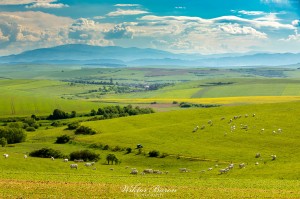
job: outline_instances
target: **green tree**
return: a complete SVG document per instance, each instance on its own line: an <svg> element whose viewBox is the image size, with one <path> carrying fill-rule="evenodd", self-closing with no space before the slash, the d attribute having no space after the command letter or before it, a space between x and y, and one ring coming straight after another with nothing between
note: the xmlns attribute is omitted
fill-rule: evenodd
<svg viewBox="0 0 300 199"><path fill-rule="evenodd" d="M109 165L111 161L112 165L114 162L118 162L118 160L114 154L108 154L106 157L106 159Z"/></svg>
<svg viewBox="0 0 300 199"><path fill-rule="evenodd" d="M0 139L0 144L3 148L4 147L7 145L7 139L3 137Z"/></svg>

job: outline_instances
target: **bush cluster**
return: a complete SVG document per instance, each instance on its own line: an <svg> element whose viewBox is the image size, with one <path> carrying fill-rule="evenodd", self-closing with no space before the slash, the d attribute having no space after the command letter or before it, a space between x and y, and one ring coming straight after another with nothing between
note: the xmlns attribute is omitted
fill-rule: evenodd
<svg viewBox="0 0 300 199"><path fill-rule="evenodd" d="M83 126L81 126L77 128L75 132L75 134L81 134L88 135L92 135L96 134L96 131L92 129L89 127Z"/></svg>
<svg viewBox="0 0 300 199"><path fill-rule="evenodd" d="M0 128L0 138L2 138L2 137L6 139L8 144L11 144L23 142L26 140L26 134L23 129L19 128L1 127Z"/></svg>
<svg viewBox="0 0 300 199"><path fill-rule="evenodd" d="M54 142L57 144L64 144L69 142L70 140L70 136L66 135L63 135L56 138L58 139Z"/></svg>
<svg viewBox="0 0 300 199"><path fill-rule="evenodd" d="M28 155L32 157L49 158L53 157L56 158L62 158L65 156L58 150L57 150L50 148L44 148L37 150L33 151Z"/></svg>
<svg viewBox="0 0 300 199"><path fill-rule="evenodd" d="M100 155L88 150L82 150L80 151L76 151L71 153L70 156L70 160L72 160L72 161L76 159L78 160L81 159L85 161L98 161L100 159Z"/></svg>
<svg viewBox="0 0 300 199"><path fill-rule="evenodd" d="M154 151L151 151L147 154L149 154L149 157L158 157L160 154L160 152L156 150L152 150Z"/></svg>

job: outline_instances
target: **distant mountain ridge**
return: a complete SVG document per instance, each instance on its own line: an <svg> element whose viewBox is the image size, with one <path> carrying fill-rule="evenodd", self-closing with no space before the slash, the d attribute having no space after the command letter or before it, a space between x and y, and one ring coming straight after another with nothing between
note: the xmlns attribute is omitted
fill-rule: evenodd
<svg viewBox="0 0 300 199"><path fill-rule="evenodd" d="M271 66L288 65L300 63L300 54L286 53L275 53L273 54L263 53L244 55L208 55L208 56L197 54L177 54L165 51L147 48L148 49L134 48L136 47L126 48L115 46L107 46L105 47L80 44L70 44L48 48L43 48L24 52L20 54L0 57L0 63L30 63L53 64L76 64L94 66L120 67L133 66L175 66L198 67L214 67L237 66Z"/></svg>

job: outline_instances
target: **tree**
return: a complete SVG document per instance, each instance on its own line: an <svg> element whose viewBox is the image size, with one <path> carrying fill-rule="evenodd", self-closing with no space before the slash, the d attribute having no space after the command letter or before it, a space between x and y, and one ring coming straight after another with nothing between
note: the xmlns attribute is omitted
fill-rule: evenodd
<svg viewBox="0 0 300 199"><path fill-rule="evenodd" d="M0 144L3 148L4 147L7 145L7 141L6 138L2 137L0 140Z"/></svg>
<svg viewBox="0 0 300 199"><path fill-rule="evenodd" d="M112 164L115 162L116 165L119 161L115 155L113 154L108 154L106 157L106 159L109 165L111 161Z"/></svg>

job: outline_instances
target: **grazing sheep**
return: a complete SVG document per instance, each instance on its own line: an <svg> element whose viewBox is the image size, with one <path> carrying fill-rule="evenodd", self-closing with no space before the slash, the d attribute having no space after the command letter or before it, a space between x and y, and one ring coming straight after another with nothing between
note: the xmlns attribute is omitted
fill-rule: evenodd
<svg viewBox="0 0 300 199"><path fill-rule="evenodd" d="M245 163L241 163L240 165L239 163L239 168L241 169L245 167Z"/></svg>
<svg viewBox="0 0 300 199"><path fill-rule="evenodd" d="M223 169L221 169L219 170L220 174L226 173L230 170L227 168Z"/></svg>
<svg viewBox="0 0 300 199"><path fill-rule="evenodd" d="M147 174L148 174L155 172L151 169L145 169L143 172Z"/></svg>
<svg viewBox="0 0 300 199"><path fill-rule="evenodd" d="M179 171L182 172L187 172L189 171L185 168L180 168Z"/></svg>
<svg viewBox="0 0 300 199"><path fill-rule="evenodd" d="M218 167L220 165L216 164L215 167Z"/></svg>
<svg viewBox="0 0 300 199"><path fill-rule="evenodd" d="M260 153L256 153L255 158L260 158L261 156L261 154Z"/></svg>
<svg viewBox="0 0 300 199"><path fill-rule="evenodd" d="M259 165L259 162L256 162L255 165Z"/></svg>
<svg viewBox="0 0 300 199"><path fill-rule="evenodd" d="M230 121L227 123L232 123L233 120L231 118Z"/></svg>
<svg viewBox="0 0 300 199"><path fill-rule="evenodd" d="M27 159L27 155L24 155L24 159Z"/></svg>
<svg viewBox="0 0 300 199"><path fill-rule="evenodd" d="M92 163L85 163L84 166L89 167L93 165Z"/></svg>
<svg viewBox="0 0 300 199"><path fill-rule="evenodd" d="M64 159L63 162L68 162L68 159Z"/></svg>
<svg viewBox="0 0 300 199"><path fill-rule="evenodd" d="M234 168L234 164L230 164L228 167L229 170L230 168L230 170Z"/></svg>
<svg viewBox="0 0 300 199"><path fill-rule="evenodd" d="M136 169L132 169L132 172L131 170L130 174L137 175L138 174L138 170Z"/></svg>
<svg viewBox="0 0 300 199"><path fill-rule="evenodd" d="M164 173L158 170L153 170L153 173L156 174L161 174Z"/></svg>
<svg viewBox="0 0 300 199"><path fill-rule="evenodd" d="M213 170L213 168L208 168L208 172L209 171Z"/></svg>
<svg viewBox="0 0 300 199"><path fill-rule="evenodd" d="M51 158L54 162L54 157L51 156Z"/></svg>
<svg viewBox="0 0 300 199"><path fill-rule="evenodd" d="M255 113L251 116L255 117L257 115Z"/></svg>
<svg viewBox="0 0 300 199"><path fill-rule="evenodd" d="M7 158L10 156L7 154L3 154L4 157Z"/></svg>
<svg viewBox="0 0 300 199"><path fill-rule="evenodd" d="M193 130L193 132L196 132L199 128L199 126L196 126Z"/></svg>
<svg viewBox="0 0 300 199"><path fill-rule="evenodd" d="M276 131L273 131L273 134L276 134Z"/></svg>
<svg viewBox="0 0 300 199"><path fill-rule="evenodd" d="M261 133L263 133L265 129L263 127L261 130Z"/></svg>
<svg viewBox="0 0 300 199"><path fill-rule="evenodd" d="M245 118L249 117L248 116L248 114L245 114Z"/></svg>
<svg viewBox="0 0 300 199"><path fill-rule="evenodd" d="M70 167L71 169L75 168L78 169L78 165L76 164L71 164Z"/></svg>
<svg viewBox="0 0 300 199"><path fill-rule="evenodd" d="M209 119L208 124L212 124L212 120L210 120Z"/></svg>
<svg viewBox="0 0 300 199"><path fill-rule="evenodd" d="M202 125L201 130L205 129L205 125Z"/></svg>
<svg viewBox="0 0 300 199"><path fill-rule="evenodd" d="M281 133L282 131L283 130L279 128L278 131L278 133Z"/></svg>
<svg viewBox="0 0 300 199"><path fill-rule="evenodd" d="M271 155L271 157L273 161L276 160L277 156L275 155Z"/></svg>

